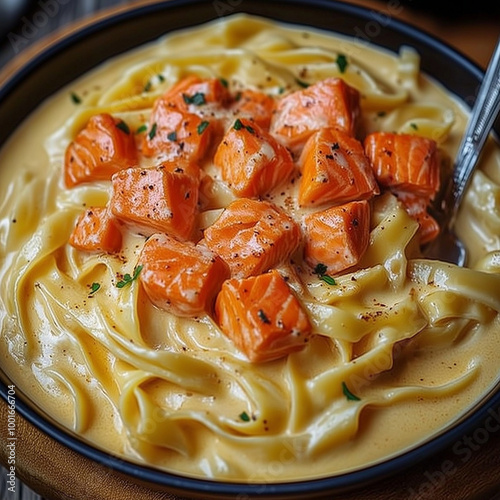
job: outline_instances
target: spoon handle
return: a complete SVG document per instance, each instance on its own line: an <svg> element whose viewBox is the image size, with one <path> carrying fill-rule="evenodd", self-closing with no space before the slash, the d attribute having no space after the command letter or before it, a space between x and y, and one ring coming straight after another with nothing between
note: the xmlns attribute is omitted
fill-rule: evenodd
<svg viewBox="0 0 500 500"><path fill-rule="evenodd" d="M500 110L500 38L499 38L487 69L473 108L470 120L458 151L453 175L454 193L453 215L455 215L470 181L478 159L479 155Z"/></svg>

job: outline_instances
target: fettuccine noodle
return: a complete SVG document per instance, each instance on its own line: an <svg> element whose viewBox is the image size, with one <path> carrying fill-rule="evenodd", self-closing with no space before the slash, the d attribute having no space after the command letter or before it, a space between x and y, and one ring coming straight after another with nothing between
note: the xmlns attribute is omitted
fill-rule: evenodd
<svg viewBox="0 0 500 500"><path fill-rule="evenodd" d="M476 174L459 221L458 230L470 249L471 269L423 259L415 242L418 225L389 193L374 199L370 244L358 267L336 278L335 287L288 263L278 269L299 296L313 327L313 335L304 350L268 363L248 363L210 316L183 319L151 305L138 282L117 289L116 276L132 273L145 239L139 234L127 233L120 257L99 253L86 255L67 244L76 219L84 207L105 205L109 198L109 182L101 181L66 189L61 180L65 149L91 116L105 111L125 120L133 130L147 122L154 100L180 79L189 74L227 79L233 90L251 87L277 97L285 90L297 90L300 79L315 82L335 75L361 92L364 133L379 130L416 133L437 140L444 165L454 156L466 118L465 109L444 90L419 72L419 56L408 46L395 55L333 35L280 25L248 16L236 16L191 30L176 33L109 62L52 97L22 125L1 153L0 257L1 363L17 385L59 422L104 450L166 470L219 480L278 481L330 475L366 466L398 453L436 434L475 404L498 380L498 365L493 355L500 347L500 151L492 144L485 155L482 170ZM214 195L199 218L207 225L233 197L214 175ZM349 66L342 72L336 62L340 53L348 57ZM68 97L71 91L84 98L77 106ZM89 294L91 283L100 283L99 293ZM208 174L214 173L212 164L203 166ZM273 201L283 204L289 192ZM141 158L142 165L149 166L154 160ZM292 208L292 216L301 216L301 209Z"/></svg>

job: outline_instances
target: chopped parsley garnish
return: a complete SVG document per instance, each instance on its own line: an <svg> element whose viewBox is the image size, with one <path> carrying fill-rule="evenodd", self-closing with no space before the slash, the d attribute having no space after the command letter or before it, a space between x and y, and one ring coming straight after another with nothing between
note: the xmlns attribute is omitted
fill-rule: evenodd
<svg viewBox="0 0 500 500"><path fill-rule="evenodd" d="M244 126L240 119L238 117L235 122L233 127L235 130L239 130L243 128Z"/></svg>
<svg viewBox="0 0 500 500"><path fill-rule="evenodd" d="M329 285L336 285L336 282L334 278L328 275L324 274L319 276L320 279Z"/></svg>
<svg viewBox="0 0 500 500"><path fill-rule="evenodd" d="M249 415L248 415L246 411L243 411L239 416L240 419L245 422L249 422L251 419Z"/></svg>
<svg viewBox="0 0 500 500"><path fill-rule="evenodd" d="M336 62L340 72L343 73L344 73L348 65L348 62L346 56L343 54L339 54L337 57Z"/></svg>
<svg viewBox="0 0 500 500"><path fill-rule="evenodd" d="M304 81L297 78L295 80L298 85L303 88L307 88L311 85L310 84Z"/></svg>
<svg viewBox="0 0 500 500"><path fill-rule="evenodd" d="M146 84L143 89L144 92L149 92L151 89L153 85L152 81L150 79ZM161 74L157 74L159 75L156 75L160 83L165 81L165 77Z"/></svg>
<svg viewBox="0 0 500 500"><path fill-rule="evenodd" d="M198 134L201 135L205 130L208 126L209 125L209 121L204 120L198 125L197 130Z"/></svg>
<svg viewBox="0 0 500 500"><path fill-rule="evenodd" d="M75 92L71 92L70 96L73 103L75 104L79 104L83 101L82 100Z"/></svg>
<svg viewBox="0 0 500 500"><path fill-rule="evenodd" d="M155 137L157 128L157 124L155 123L154 122L150 130L148 136L150 140L151 140Z"/></svg>
<svg viewBox="0 0 500 500"><path fill-rule="evenodd" d="M222 85L226 88L228 88L229 85L227 79L226 79L222 77L219 79Z"/></svg>
<svg viewBox="0 0 500 500"><path fill-rule="evenodd" d="M193 104L198 106L206 104L205 95L206 94L199 92L197 92L191 96L184 94L183 95L184 102L187 104Z"/></svg>
<svg viewBox="0 0 500 500"><path fill-rule="evenodd" d="M326 273L327 269L327 267L325 264L319 263L315 266L314 273L318 275L322 275Z"/></svg>
<svg viewBox="0 0 500 500"><path fill-rule="evenodd" d="M254 134L255 134L255 131L253 127L252 129L252 127L248 125L246 126L245 127L249 133Z"/></svg>
<svg viewBox="0 0 500 500"><path fill-rule="evenodd" d="M249 133L254 134L255 132L254 128L248 125L244 125L238 117L235 122L233 126L234 129L236 130L240 130L243 128L245 128Z"/></svg>
<svg viewBox="0 0 500 500"><path fill-rule="evenodd" d="M140 265L135 268L132 276L128 273L124 275L122 280L118 282L117 281L116 287L118 288L122 288L130 284L137 279L139 275L142 270L143 267L144 266Z"/></svg>
<svg viewBox="0 0 500 500"><path fill-rule="evenodd" d="M270 324L271 322L270 320L262 309L259 309L258 314L259 319L265 324Z"/></svg>
<svg viewBox="0 0 500 500"><path fill-rule="evenodd" d="M170 132L167 136L167 139L171 141L176 141L177 139L177 133L176 131L172 131L174 132Z"/></svg>
<svg viewBox="0 0 500 500"><path fill-rule="evenodd" d="M130 134L130 130L127 124L122 120L116 124L116 127L122 131L127 134Z"/></svg>
<svg viewBox="0 0 500 500"><path fill-rule="evenodd" d="M327 270L327 266L325 264L319 263L318 263L314 269L314 273L318 275L319 279L320 279L329 285L336 285L336 282L334 278L326 274Z"/></svg>
<svg viewBox="0 0 500 500"><path fill-rule="evenodd" d="M141 125L141 126L137 128L136 132L137 134L142 133L147 131L147 126L148 125L145 124Z"/></svg>
<svg viewBox="0 0 500 500"><path fill-rule="evenodd" d="M342 382L342 391L347 400L352 401L360 401L361 399L357 396L352 393L347 386L345 382Z"/></svg>
<svg viewBox="0 0 500 500"><path fill-rule="evenodd" d="M410 123L411 128L415 130L418 130L418 126L417 124L412 122L413 123Z"/></svg>
<svg viewBox="0 0 500 500"><path fill-rule="evenodd" d="M92 295L96 293L100 288L101 285L99 283L95 282L90 286L90 290L89 294Z"/></svg>

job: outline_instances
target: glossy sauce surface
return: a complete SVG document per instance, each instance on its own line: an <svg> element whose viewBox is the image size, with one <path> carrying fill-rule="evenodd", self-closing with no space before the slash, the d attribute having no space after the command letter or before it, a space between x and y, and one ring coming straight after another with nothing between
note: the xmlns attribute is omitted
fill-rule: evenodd
<svg viewBox="0 0 500 500"><path fill-rule="evenodd" d="M254 18L238 17L165 38L101 66L42 104L20 128L0 153L1 216L0 235L1 324L0 351L3 366L16 385L54 418L100 448L171 471L222 480L279 481L331 475L383 460L435 435L470 408L497 383L500 334L498 285L500 268L500 151L491 142L459 218L458 229L470 252L473 272L425 262L415 248L412 221L390 200L375 201L371 246L358 268L336 279L336 287L330 287L311 273L285 262L278 270L289 278L311 317L316 333L305 350L270 363L250 364L219 330L208 315L193 319L180 318L154 307L137 284L120 291L114 281L118 273L132 272L145 237L126 231L120 257L85 256L68 247L67 241L78 214L86 206L107 204L110 183L103 181L68 190L62 181L62 159L66 146L94 113L104 110L119 115L136 129L147 120L154 100L183 75L192 73L225 78L234 92L247 87L263 90L279 100L281 94L299 89L301 83L338 75L361 92L363 135L376 130L416 131L437 141L445 163L454 156L467 116L461 104L418 70L418 56L406 48L397 56L340 37L271 23ZM234 197L210 160L202 168L214 182L198 220L200 231L211 225ZM297 182L271 192L267 198L298 220L315 210L297 205ZM345 73L338 72L337 55L346 55L350 65ZM361 401L351 401L342 390L346 384ZM88 294L92 282L103 284L99 294ZM153 166L157 158L140 158L141 166ZM84 99L79 105L70 100L72 92ZM146 83L152 82L153 91L143 92Z"/></svg>

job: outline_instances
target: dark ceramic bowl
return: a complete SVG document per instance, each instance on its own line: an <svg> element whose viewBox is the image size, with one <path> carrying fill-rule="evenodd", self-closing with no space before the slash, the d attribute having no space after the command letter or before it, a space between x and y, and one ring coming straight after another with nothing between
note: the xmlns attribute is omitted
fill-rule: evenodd
<svg viewBox="0 0 500 500"><path fill-rule="evenodd" d="M279 1L259 0L222 0L216 1L172 0L163 2L139 5L101 19L69 34L39 53L11 76L0 89L0 147L12 130L43 100L71 81L105 60L158 37L170 31L200 24L226 14L244 12L282 21L334 31L397 52L402 44L413 46L421 56L421 68L470 106L483 76L482 71L469 60L442 42L419 30L391 17L390 10L378 14L368 9L333 1L317 0L295 0ZM385 478L386 482L380 487L388 492L392 481L395 492L411 470L420 467L421 481L400 490L407 493L405 499L423 492L419 488L442 480L445 474L439 467L445 462L440 458L432 470L424 468L427 461L444 453L498 412L500 404L500 391L492 392L471 412L437 437L385 462L362 470L327 478L289 483L266 484L226 483L184 477L124 461L92 446L58 425L17 391L16 411L35 428L92 463L104 465L107 471L115 471L124 483L136 483L148 489L204 499L249 498L297 499L342 494L344 498L372 498L365 493ZM0 371L0 393L7 401L9 379Z"/></svg>

